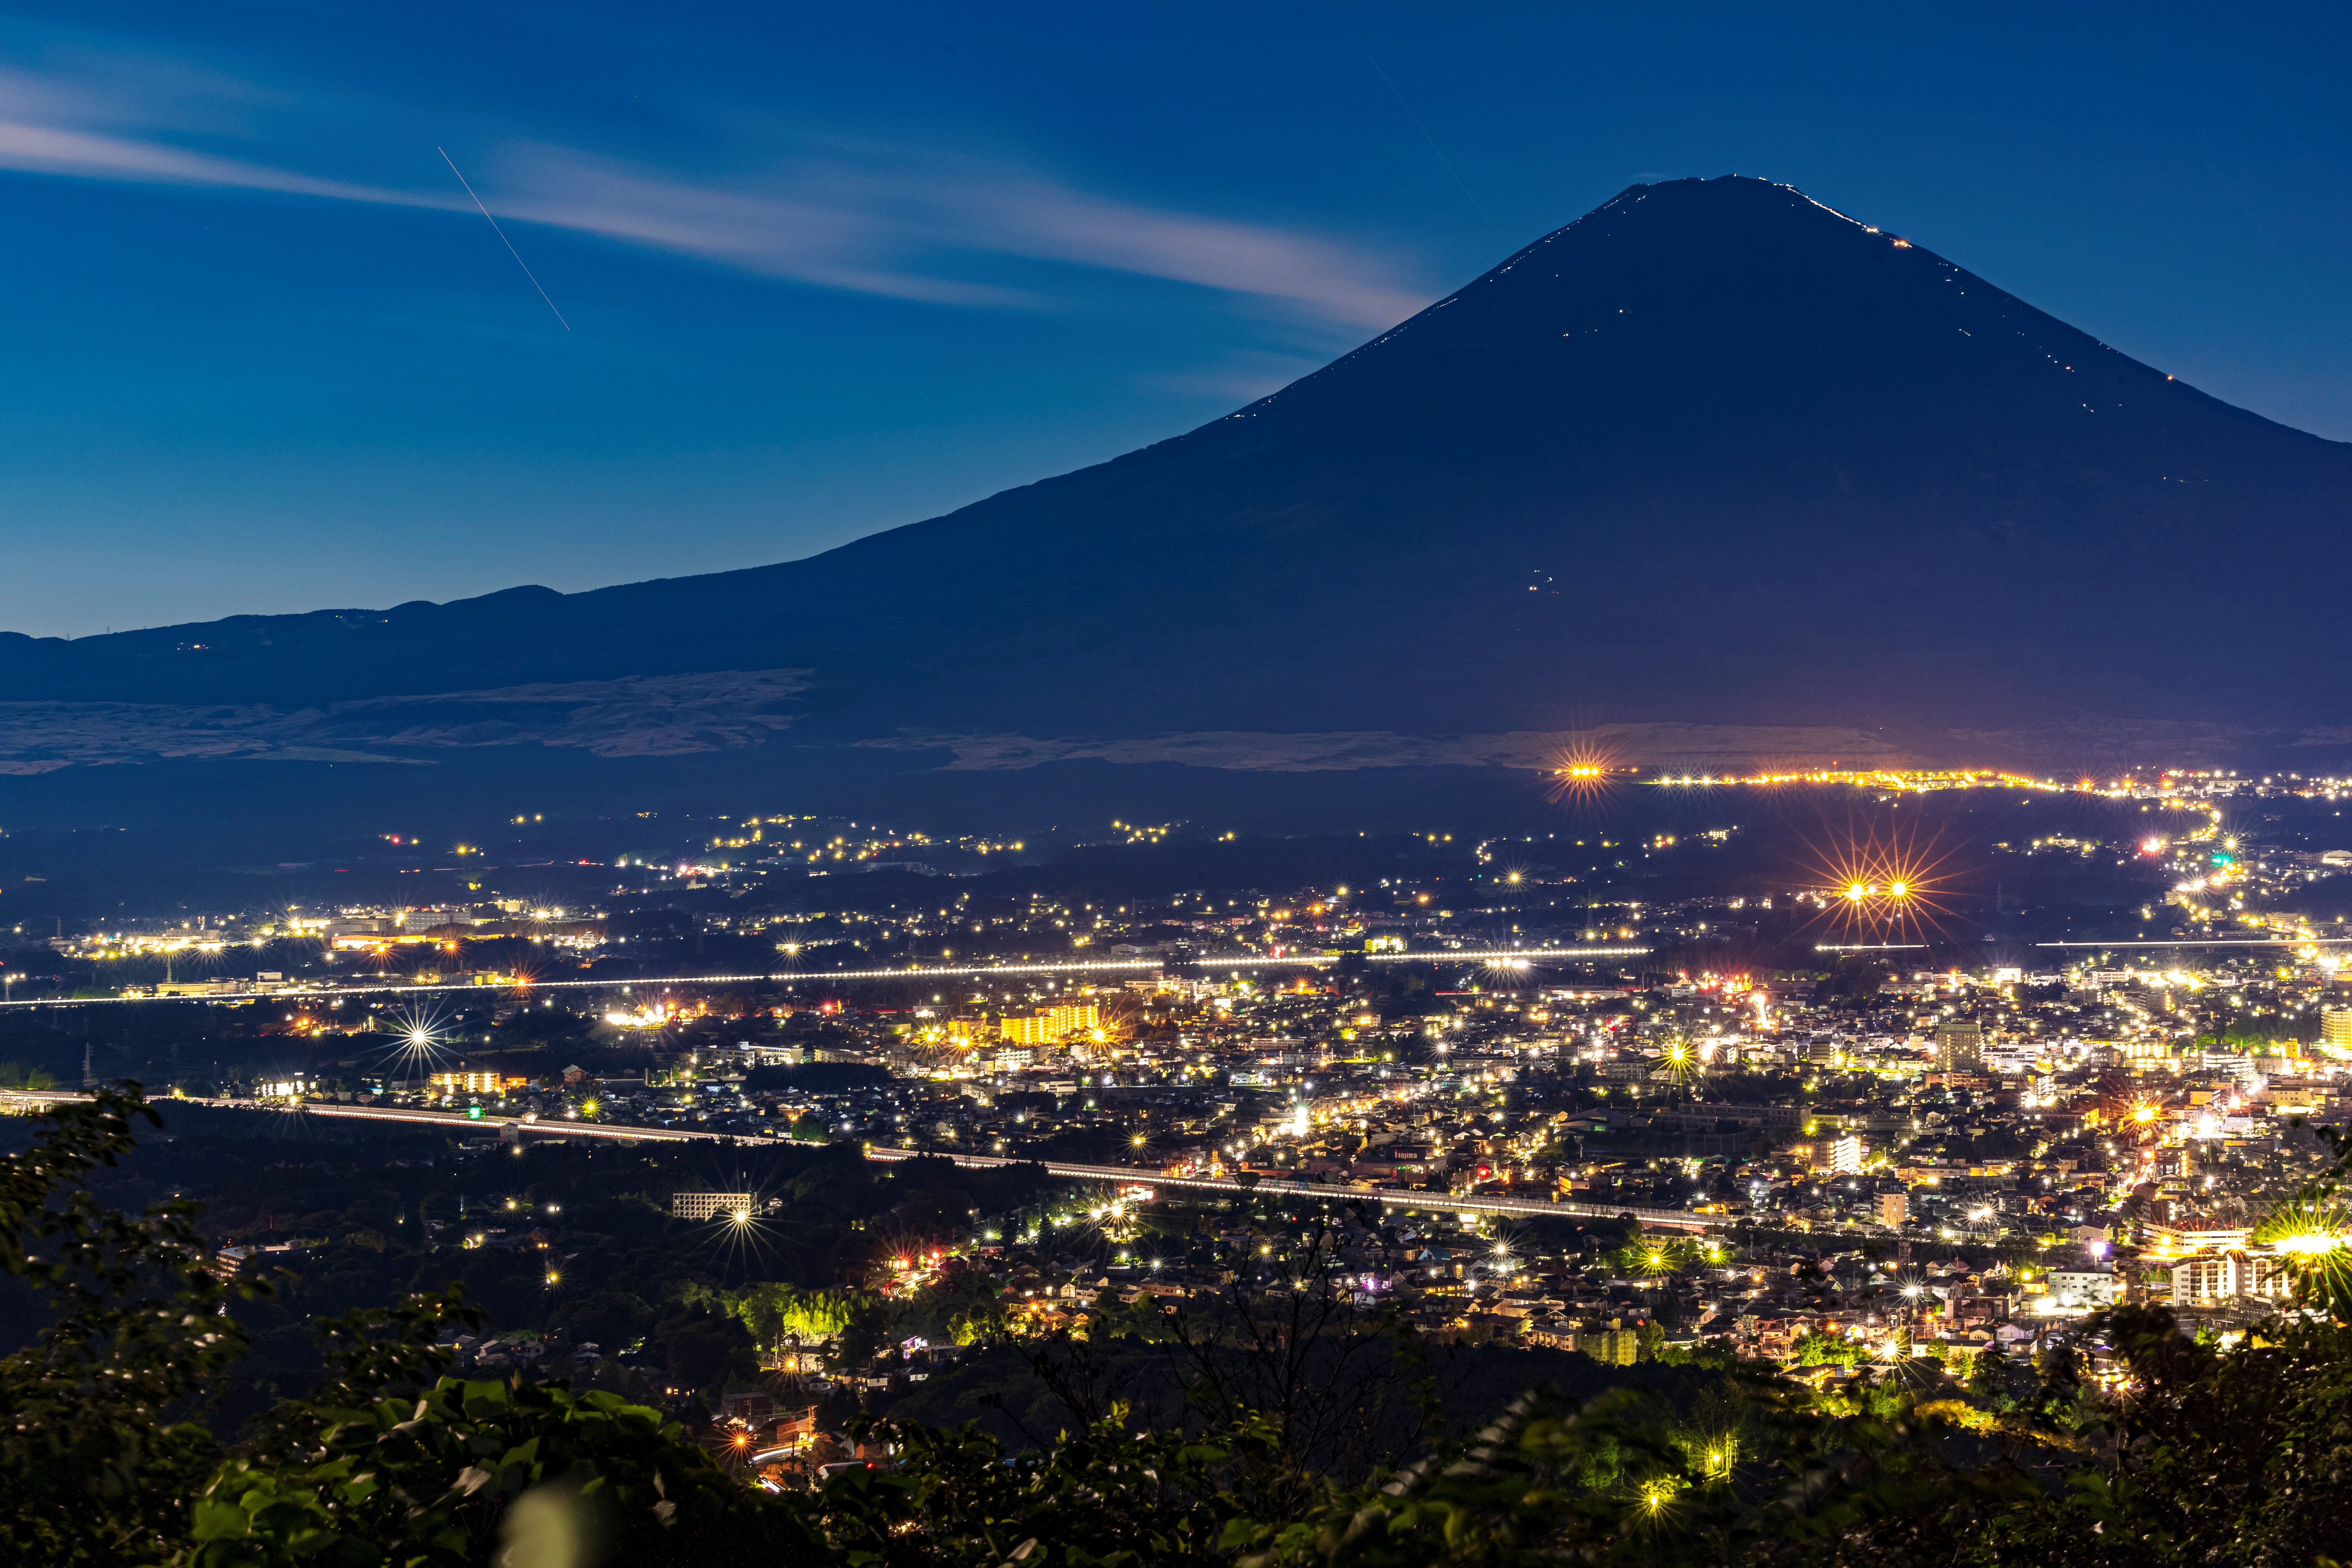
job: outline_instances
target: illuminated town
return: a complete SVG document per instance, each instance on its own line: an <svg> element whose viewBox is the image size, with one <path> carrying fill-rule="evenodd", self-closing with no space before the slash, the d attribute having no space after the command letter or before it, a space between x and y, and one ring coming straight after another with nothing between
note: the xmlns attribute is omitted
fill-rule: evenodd
<svg viewBox="0 0 2352 1568"><path fill-rule="evenodd" d="M180 912L58 928L8 959L5 1050L22 1106L113 1076L152 1075L218 1121L413 1133L445 1150L464 1201L398 1215L413 1244L546 1260L543 1286L458 1349L478 1367L541 1363L720 1421L778 1486L858 1458L842 1420L915 1397L971 1354L1089 1333L1317 1268L1439 1342L1632 1362L1716 1348L1830 1381L1924 1357L1960 1383L2030 1360L2103 1307L2156 1301L2225 1340L2287 1304L2298 1279L2345 1260L2345 1216L2297 1202L2352 1088L2352 833L2332 834L2343 782L2178 773L2100 785L1966 773L1612 779L1580 763L1622 802L1541 837L1423 831L1337 846L1376 874L1269 888L1257 864L1275 848L1213 827L1110 822L1096 839L1028 850L1024 836L948 837L801 817L727 819L671 851L504 868L496 847L452 847L435 902ZM557 1158L660 1159L643 1220L735 1264L688 1272L731 1303L759 1371L688 1377L654 1323L601 1309L613 1261L529 1173ZM758 1258L804 1223L805 1179L721 1175L710 1156L736 1166L839 1150L885 1194L904 1172L963 1171L972 1203L913 1217L876 1196L869 1244L830 1246L829 1279L762 1287ZM2054 878L2105 924L1990 927ZM331 1246L292 1221L243 1226L237 1258ZM1778 828L1748 808L1794 791L1834 830ZM1794 878L1729 858L1775 831L1805 863ZM1223 868L1171 892L1171 857L1205 854ZM1998 797L2004 816L1922 819L1970 796ZM763 1289L799 1305L744 1308Z"/></svg>
<svg viewBox="0 0 2352 1568"><path fill-rule="evenodd" d="M579 8L32 8L0 43L13 372L0 640L0 1568L2342 1568L2351 1554L2352 1058L2352 656L2324 588L2352 574L2351 321L2333 284L2352 13L2039 7L2023 18L1714 8L669 7Z"/></svg>

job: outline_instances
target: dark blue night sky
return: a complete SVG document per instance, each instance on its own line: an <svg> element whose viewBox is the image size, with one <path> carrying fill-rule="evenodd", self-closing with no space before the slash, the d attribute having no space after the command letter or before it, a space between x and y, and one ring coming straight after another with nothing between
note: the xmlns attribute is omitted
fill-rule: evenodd
<svg viewBox="0 0 2352 1568"><path fill-rule="evenodd" d="M15 8L0 28L0 247L9 318L0 351L0 627L56 635L230 614L448 598L528 581L564 589L789 559L1180 432L1299 375L1638 180L1736 172L1774 178L1940 253L2105 341L2233 403L2334 438L2352 437L2352 318L2341 280L2352 219L2352 107L2337 77L2352 29L2339 8L1302 6L91 5ZM566 331L452 178L438 146L463 168L570 325Z"/></svg>

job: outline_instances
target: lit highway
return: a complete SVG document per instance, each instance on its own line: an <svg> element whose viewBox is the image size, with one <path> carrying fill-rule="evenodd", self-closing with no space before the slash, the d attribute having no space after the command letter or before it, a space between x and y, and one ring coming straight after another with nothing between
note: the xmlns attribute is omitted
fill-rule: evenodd
<svg viewBox="0 0 2352 1568"><path fill-rule="evenodd" d="M1055 1177L1217 1193L1367 1201L1402 1210L1583 1220L1631 1215L1644 1228L1699 1232L1727 1224L1723 1216L1631 1205L1599 1205L1265 1179L1249 1184L1231 1178L1171 1175L1154 1169L877 1147L869 1144L864 1151L869 1161L895 1162L919 1157L944 1157L961 1168L994 1168L1035 1163ZM624 1142L733 1142L754 1147L786 1144L786 1139L562 1120L545 1121L413 1109L303 1101L299 1110L268 1101L190 1099L185 1102L283 1115L426 1124L523 1140L532 1137L591 1138ZM28 1110L49 1103L84 1100L81 1093L0 1091L0 1102Z"/></svg>
<svg viewBox="0 0 2352 1568"><path fill-rule="evenodd" d="M2191 947L2212 948L2241 947L2314 947L2352 945L2352 938L2290 937L2281 938L2222 937L2219 938L2193 938L2113 940L2070 940L2036 942L2035 947L2056 949L2110 949L2114 950Z"/></svg>
<svg viewBox="0 0 2352 1568"><path fill-rule="evenodd" d="M1463 964L1498 970L1524 970L1537 965L1645 955L1652 950L1644 945L1543 948L1440 950L1351 953L1234 954L1186 959L1114 959L964 966L911 966L855 970L526 981L494 986L467 982L423 984L385 981L152 995L0 999L0 1007L19 1008L150 1004L247 1002L268 1000L300 1002L362 995L412 995L467 993L488 995L586 989L878 982L1097 973L1157 973L1172 969L1234 972L1256 968L1326 968L1351 959L1370 963Z"/></svg>
<svg viewBox="0 0 2352 1568"><path fill-rule="evenodd" d="M1054 1176L1229 1194L1371 1200L1393 1208L1435 1212L1583 1219L1632 1215L1644 1227L1701 1231L1727 1224L1724 1218L1692 1212L1494 1196L1448 1194L1405 1189L1297 1182L1263 1178L1249 1185L1230 1178L1172 1176L1147 1169L915 1151L867 1147L866 1155L871 1160L896 1161L923 1156L944 1157L965 1168L992 1168L1019 1163L1038 1163Z"/></svg>

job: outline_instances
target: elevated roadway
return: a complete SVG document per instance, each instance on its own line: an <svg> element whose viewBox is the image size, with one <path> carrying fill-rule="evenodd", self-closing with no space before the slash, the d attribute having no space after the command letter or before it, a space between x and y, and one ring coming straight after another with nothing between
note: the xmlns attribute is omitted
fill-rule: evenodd
<svg viewBox="0 0 2352 1568"><path fill-rule="evenodd" d="M1367 964L1462 964L1508 972L1649 954L1644 944L1570 947L1446 949L1343 953L1328 951L1248 952L1183 958L1100 959L956 966L911 964L903 967L823 971L784 971L728 974L538 979L494 987L475 982L343 981L330 984L307 982L234 990L64 997L0 998L4 1009L278 1001L298 1003L374 995L496 994L772 984L791 986L825 983L923 982L941 979L1105 973L1143 976L1178 968L1232 974L1248 969L1318 969L1357 960Z"/></svg>
<svg viewBox="0 0 2352 1568"><path fill-rule="evenodd" d="M889 1163L921 1157L941 1157L964 1169L991 1169L1034 1163L1058 1178L1221 1194L1353 1200L1401 1210L1578 1220L1631 1216L1643 1228L1698 1234L1728 1224L1724 1216L1635 1205L1601 1205L1495 1195L1443 1194L1412 1189L1262 1178L1251 1183L1229 1177L1175 1175L1148 1168L868 1146L863 1150L866 1159ZM302 1102L298 1110L278 1102L190 1098L185 1102L217 1108L329 1119L421 1124L504 1138L553 1137L635 1142L736 1142L753 1147L782 1145L789 1140L684 1129L494 1116L406 1108L350 1105L325 1101ZM79 1091L0 1091L0 1102L22 1110L88 1099Z"/></svg>

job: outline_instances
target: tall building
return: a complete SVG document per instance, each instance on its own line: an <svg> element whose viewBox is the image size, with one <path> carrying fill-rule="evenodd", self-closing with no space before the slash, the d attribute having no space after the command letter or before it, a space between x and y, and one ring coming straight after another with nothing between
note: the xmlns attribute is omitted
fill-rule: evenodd
<svg viewBox="0 0 2352 1568"><path fill-rule="evenodd" d="M1867 1150L1858 1134L1849 1133L1835 1140L1832 1145L1830 1167L1833 1173L1845 1174L1860 1173Z"/></svg>
<svg viewBox="0 0 2352 1568"><path fill-rule="evenodd" d="M1080 1003L1055 1003L1045 1011L1054 1037L1060 1038L1077 1032L1092 1030L1102 1026L1099 1005L1090 1001Z"/></svg>
<svg viewBox="0 0 2352 1568"><path fill-rule="evenodd" d="M2321 1009L2321 1045L2332 1050L2352 1054L2352 1005L2324 1005Z"/></svg>
<svg viewBox="0 0 2352 1568"><path fill-rule="evenodd" d="M1879 1222L1890 1227L1900 1227L1909 1218L1907 1194L1901 1192L1881 1193L1877 1198Z"/></svg>
<svg viewBox="0 0 2352 1568"><path fill-rule="evenodd" d="M2222 1303L2245 1296L2278 1298L2286 1295L2293 1280L2284 1258L2268 1252L2251 1254L2241 1251L2205 1253L2178 1260L2170 1268L2171 1303L2175 1308Z"/></svg>
<svg viewBox="0 0 2352 1568"><path fill-rule="evenodd" d="M1000 1021L999 1030L1001 1038L1013 1044L1032 1046L1050 1043L1054 1037L1050 1032L1050 1014L1042 1014L1018 1017L1008 1016Z"/></svg>
<svg viewBox="0 0 2352 1568"><path fill-rule="evenodd" d="M1948 1020L1938 1025L1933 1037L1937 1069L1944 1072L1976 1072L1982 1068L1984 1039L1981 1026L1973 1021Z"/></svg>

